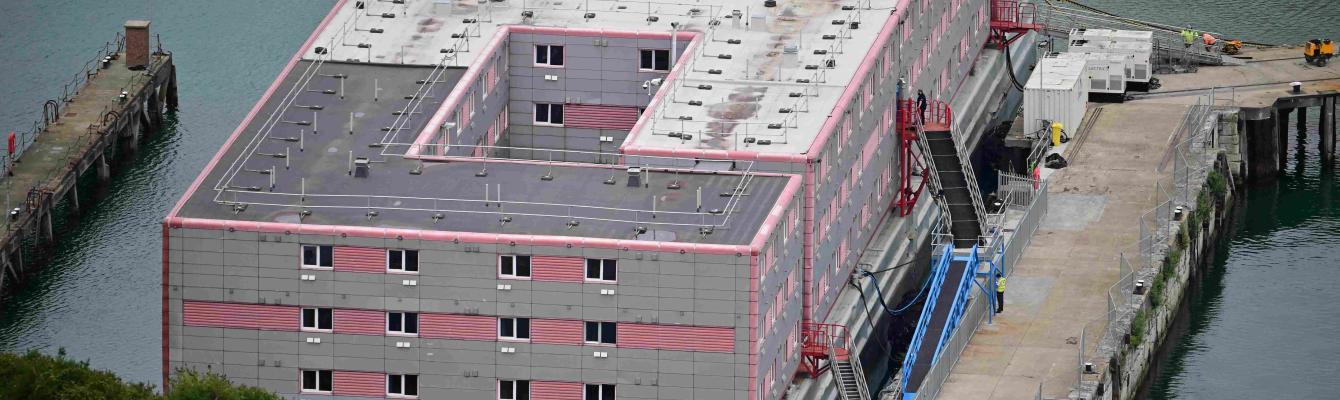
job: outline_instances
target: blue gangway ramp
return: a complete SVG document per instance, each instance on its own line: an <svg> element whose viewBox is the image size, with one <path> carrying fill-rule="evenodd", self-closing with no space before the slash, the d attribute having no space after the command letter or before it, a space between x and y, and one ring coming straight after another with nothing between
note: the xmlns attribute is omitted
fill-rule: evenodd
<svg viewBox="0 0 1340 400"><path fill-rule="evenodd" d="M979 263L977 246L956 252L952 245L947 244L938 249L938 257L933 259L933 268L929 292L901 370L900 389L903 400L913 400L931 368L961 320L972 291L975 272Z"/></svg>

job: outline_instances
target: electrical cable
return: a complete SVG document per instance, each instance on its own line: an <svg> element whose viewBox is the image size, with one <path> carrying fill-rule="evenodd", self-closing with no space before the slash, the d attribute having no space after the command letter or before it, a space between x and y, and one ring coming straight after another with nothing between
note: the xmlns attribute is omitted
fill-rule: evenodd
<svg viewBox="0 0 1340 400"><path fill-rule="evenodd" d="M921 288L917 291L917 295L911 300L896 309L890 309L884 299L881 288L877 280L873 279L873 274L869 272L863 272L864 275L872 278L871 282L874 286L879 297L879 303L891 317L895 317L901 315L909 309L912 305L916 304L927 290L932 279L933 275L927 277Z"/></svg>
<svg viewBox="0 0 1340 400"><path fill-rule="evenodd" d="M878 326L874 324L869 305L863 291L855 282L851 282L850 285L856 288L859 295L862 301L867 321L871 328L871 334L872 338L877 337L881 339L876 341L881 349L888 357L892 358L893 354L884 342L888 339L879 332Z"/></svg>
<svg viewBox="0 0 1340 400"><path fill-rule="evenodd" d="M865 272L867 274L877 274L892 271L901 268L901 267L915 263L918 260L913 260L898 264L893 266L878 270Z"/></svg>
<svg viewBox="0 0 1340 400"><path fill-rule="evenodd" d="M1011 52L1009 46L1006 44L1002 50L1005 57L1006 64L1005 66L1009 74L1012 83L1016 90L1023 91L1024 87L1019 81L1014 71L1014 66L1011 59ZM1003 33L997 35L1000 39L1000 43L1005 43Z"/></svg>

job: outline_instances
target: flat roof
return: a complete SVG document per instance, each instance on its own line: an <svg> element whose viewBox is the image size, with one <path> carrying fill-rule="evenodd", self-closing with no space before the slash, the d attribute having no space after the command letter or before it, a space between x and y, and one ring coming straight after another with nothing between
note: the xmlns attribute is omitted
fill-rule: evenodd
<svg viewBox="0 0 1340 400"><path fill-rule="evenodd" d="M630 188L630 171L624 166L476 159L429 161L410 159L377 144L404 142L393 137L418 132L463 72L457 68L299 60L232 140L173 216L198 219L502 234L540 235L705 244L750 245L778 205L789 201L800 181L793 176L682 170L656 170L637 177L645 184ZM367 177L351 176L351 159L367 158Z"/></svg>
<svg viewBox="0 0 1340 400"><path fill-rule="evenodd" d="M365 9L355 9L353 1L341 3L333 19L321 28L315 45L330 49L328 55L318 55L306 48L304 57L427 65L470 66L504 25L667 33L677 23L679 31L702 32L697 45L682 56L676 84L661 88L657 97L666 100L655 103L636 132L631 133L624 147L701 151L740 151L788 154L806 154L872 48L883 25L906 0L842 1L797 0L780 2L774 7L723 0L699 0L692 2L660 2L528 0L524 1L448 2L363 2ZM686 141L667 136L669 132L695 132L695 140ZM690 100L702 101L702 105L689 105ZM832 59L832 68L822 67ZM771 144L756 144L765 139Z"/></svg>
<svg viewBox="0 0 1340 400"><path fill-rule="evenodd" d="M1025 85L1025 89L1058 90L1068 90L1075 89L1077 84L1085 74L1087 60L1080 58L1044 58L1039 60L1035 72Z"/></svg>

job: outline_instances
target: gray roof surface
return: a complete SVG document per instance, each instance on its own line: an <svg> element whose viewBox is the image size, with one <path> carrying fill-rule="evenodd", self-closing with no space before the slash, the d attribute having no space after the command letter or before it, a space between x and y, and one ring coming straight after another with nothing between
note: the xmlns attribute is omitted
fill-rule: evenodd
<svg viewBox="0 0 1340 400"><path fill-rule="evenodd" d="M229 220L298 223L301 210L312 212L300 221L309 224L626 239L635 239L635 227L644 226L662 241L714 244L749 244L791 177L730 173L652 171L642 187L629 187L627 167L489 160L426 162L400 157L405 147L373 147L378 142L410 143L461 75L462 70L393 65L302 61L298 64L225 153L177 214L181 217ZM371 160L368 178L357 178L348 174L351 155ZM405 98L418 92L421 112L407 113L397 121L396 111L415 108L414 101ZM697 189L702 187L702 211L697 211ZM711 235L699 234L702 226L713 227ZM667 189L669 182L678 181L682 189ZM731 195L743 184L746 195ZM434 81L430 91L419 82ZM350 113L353 117L353 134L349 132ZM613 176L617 184L604 183ZM238 213L235 204L246 204ZM340 81L344 82L341 100Z"/></svg>

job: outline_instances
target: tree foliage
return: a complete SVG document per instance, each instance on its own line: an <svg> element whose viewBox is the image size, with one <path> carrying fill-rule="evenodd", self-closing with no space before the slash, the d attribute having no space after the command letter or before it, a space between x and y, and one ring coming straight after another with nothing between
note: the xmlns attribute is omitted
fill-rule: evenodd
<svg viewBox="0 0 1340 400"><path fill-rule="evenodd" d="M0 400L19 399L30 400L75 400L94 399L117 400L280 400L279 396L259 388L235 385L224 377L213 373L201 373L189 370L179 370L170 380L168 393L157 394L152 384L126 382L109 371L91 369L87 361L77 361L67 358L63 348L55 356L49 355L33 350L23 354L0 353Z"/></svg>

